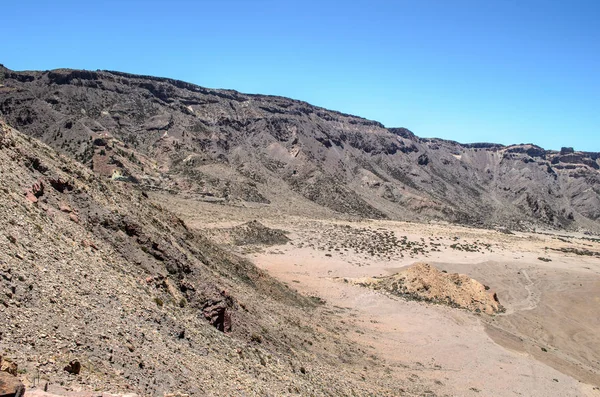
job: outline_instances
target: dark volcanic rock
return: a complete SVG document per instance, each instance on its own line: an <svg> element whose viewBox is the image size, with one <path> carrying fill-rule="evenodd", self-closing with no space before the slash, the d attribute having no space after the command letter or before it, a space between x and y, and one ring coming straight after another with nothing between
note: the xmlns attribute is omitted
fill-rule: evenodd
<svg viewBox="0 0 600 397"><path fill-rule="evenodd" d="M212 325L220 331L225 332L230 332L232 329L231 316L231 312L223 301L208 301L203 309L203 315L210 323Z"/></svg>
<svg viewBox="0 0 600 397"><path fill-rule="evenodd" d="M230 232L232 236L234 244L239 245L259 244L264 245L276 245L285 244L290 241L283 230L269 228L255 220L254 221L248 222L242 225L232 228Z"/></svg>
<svg viewBox="0 0 600 397"><path fill-rule="evenodd" d="M76 360L72 360L68 365L64 367L64 370L69 373L74 375L78 375L79 374L81 370L81 366L80 362Z"/></svg>
<svg viewBox="0 0 600 397"><path fill-rule="evenodd" d="M574 149L571 147L562 147L560 151L561 156L562 155L565 155L570 153L574 153Z"/></svg>
<svg viewBox="0 0 600 397"><path fill-rule="evenodd" d="M229 90L213 90L177 80L109 71L58 70L43 72L17 72L1 68L0 111L12 125L86 164L99 174L121 181L135 182L147 189L198 195L205 199L232 203L247 202L269 205L284 196L286 201L309 200L332 211L363 217L423 220L438 219L484 226L504 225L518 230L541 224L562 228L600 230L600 155L563 148L559 153L531 144L505 146L491 143L462 144L449 140L419 138L406 128L386 128L377 122L313 106L303 102L280 97L244 94Z"/></svg>

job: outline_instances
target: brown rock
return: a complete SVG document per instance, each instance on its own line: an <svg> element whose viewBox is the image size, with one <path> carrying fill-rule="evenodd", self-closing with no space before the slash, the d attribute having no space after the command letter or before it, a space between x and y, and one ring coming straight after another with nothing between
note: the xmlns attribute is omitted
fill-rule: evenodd
<svg viewBox="0 0 600 397"><path fill-rule="evenodd" d="M25 389L24 385L20 382L18 378L6 372L0 372L0 397L21 397L24 395Z"/></svg>
<svg viewBox="0 0 600 397"><path fill-rule="evenodd" d="M70 213L73 211L69 205L65 203L60 203L59 206L59 210L63 212Z"/></svg>
<svg viewBox="0 0 600 397"><path fill-rule="evenodd" d="M25 191L25 195L26 199L33 203L37 202L39 197L41 197L44 193L44 185L41 180L39 180L33 184L29 189Z"/></svg>
<svg viewBox="0 0 600 397"><path fill-rule="evenodd" d="M80 222L79 218L76 214L72 213L70 214L70 218L73 222L78 223Z"/></svg>
<svg viewBox="0 0 600 397"><path fill-rule="evenodd" d="M225 309L225 311L223 317L223 332L227 332L225 333L231 332L232 328L232 325L231 312L229 309Z"/></svg>
<svg viewBox="0 0 600 397"><path fill-rule="evenodd" d="M232 325L231 312L227 306L226 301L207 301L204 306L203 311L203 315L210 323L212 325L219 330L226 333L232 331Z"/></svg>
<svg viewBox="0 0 600 397"><path fill-rule="evenodd" d="M81 365L79 361L75 360L73 360L66 366L64 368L65 371L71 373L69 374L77 375L80 373L81 369Z"/></svg>
<svg viewBox="0 0 600 397"><path fill-rule="evenodd" d="M26 199L32 203L37 203L37 198L31 191L27 191L25 194Z"/></svg>
<svg viewBox="0 0 600 397"><path fill-rule="evenodd" d="M71 183L59 177L57 178L53 178L49 179L49 182L53 188L57 191L61 193L65 193L65 190L70 191L74 188L73 187Z"/></svg>
<svg viewBox="0 0 600 397"><path fill-rule="evenodd" d="M93 241L84 239L84 240L81 241L81 245L86 248L89 247L90 247L95 250L98 250L98 248L96 244Z"/></svg>
<svg viewBox="0 0 600 397"><path fill-rule="evenodd" d="M37 182L33 184L31 188L31 192L38 198L42 196L44 193L44 185L41 180L38 180Z"/></svg>
<svg viewBox="0 0 600 397"><path fill-rule="evenodd" d="M2 372L6 372L14 376L17 376L18 370L18 366L16 363L3 360L0 360L0 371Z"/></svg>

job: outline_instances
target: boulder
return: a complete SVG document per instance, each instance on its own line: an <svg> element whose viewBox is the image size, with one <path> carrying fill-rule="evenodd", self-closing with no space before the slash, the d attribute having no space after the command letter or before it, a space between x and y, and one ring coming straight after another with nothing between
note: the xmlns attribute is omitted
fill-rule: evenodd
<svg viewBox="0 0 600 397"><path fill-rule="evenodd" d="M226 333L231 332L232 329L231 312L227 306L226 300L213 301L215 300L210 300L205 303L203 309L203 315L210 323L212 325L220 331Z"/></svg>
<svg viewBox="0 0 600 397"><path fill-rule="evenodd" d="M560 154L563 155L574 153L574 151L573 147L562 147L560 151Z"/></svg>
<svg viewBox="0 0 600 397"><path fill-rule="evenodd" d="M0 397L23 397L25 390L25 388L18 378L8 373L9 372L0 371Z"/></svg>
<svg viewBox="0 0 600 397"><path fill-rule="evenodd" d="M62 212L69 213L73 212L72 208L67 204L62 202L59 205L59 210Z"/></svg>
<svg viewBox="0 0 600 397"><path fill-rule="evenodd" d="M39 180L33 184L30 188L25 191L25 196L30 202L35 203L37 202L40 197L44 194L44 185L41 180Z"/></svg>
<svg viewBox="0 0 600 397"><path fill-rule="evenodd" d="M14 376L17 376L18 370L18 366L16 363L4 360L1 359L1 356L0 358L0 371L2 372L6 372Z"/></svg>
<svg viewBox="0 0 600 397"><path fill-rule="evenodd" d="M65 371L71 373L69 374L77 375L80 373L81 369L81 365L79 361L75 360L73 360L66 366L64 368Z"/></svg>

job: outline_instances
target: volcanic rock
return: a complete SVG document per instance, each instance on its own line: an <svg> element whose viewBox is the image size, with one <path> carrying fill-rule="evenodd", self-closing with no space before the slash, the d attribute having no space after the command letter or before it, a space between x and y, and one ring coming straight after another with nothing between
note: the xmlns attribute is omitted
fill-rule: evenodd
<svg viewBox="0 0 600 397"><path fill-rule="evenodd" d="M81 366L80 362L76 360L72 360L71 362L64 367L64 371L74 375L78 375L79 374L81 370Z"/></svg>
<svg viewBox="0 0 600 397"><path fill-rule="evenodd" d="M177 80L109 71L58 70L41 72L17 72L2 68L4 88L0 92L0 110L11 125L85 164L98 173L124 183L137 183L146 189L193 196L203 200L239 205L269 205L284 211L294 210L291 202L315 204L325 211L358 217L409 220L439 220L484 227L505 226L513 230L530 230L537 226L600 232L600 154L564 149L559 152L545 149L533 144L502 145L490 143L465 144L436 138L421 138L405 128L386 128L378 122L313 106L303 102L280 97L244 94L228 90L213 90Z"/></svg>

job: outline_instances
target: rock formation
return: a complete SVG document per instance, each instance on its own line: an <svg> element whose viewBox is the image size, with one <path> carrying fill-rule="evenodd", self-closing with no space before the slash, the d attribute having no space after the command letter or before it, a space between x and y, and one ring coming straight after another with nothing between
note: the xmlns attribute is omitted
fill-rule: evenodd
<svg viewBox="0 0 600 397"><path fill-rule="evenodd" d="M356 284L385 292L408 299L448 305L448 306L466 309L478 313L493 314L504 310L495 293L479 282L465 275L444 273L427 263L418 263L390 276L352 280Z"/></svg>

